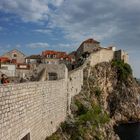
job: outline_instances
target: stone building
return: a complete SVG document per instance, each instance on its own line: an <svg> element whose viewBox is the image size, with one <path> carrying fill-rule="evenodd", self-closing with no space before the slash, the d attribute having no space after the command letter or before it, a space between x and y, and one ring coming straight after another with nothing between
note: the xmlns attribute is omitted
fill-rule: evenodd
<svg viewBox="0 0 140 140"><path fill-rule="evenodd" d="M41 63L42 61L42 56L40 55L32 55L30 56L29 56L25 58L25 62L28 64L35 64L33 63L37 64L35 63Z"/></svg>
<svg viewBox="0 0 140 140"><path fill-rule="evenodd" d="M94 58L94 60L92 59L94 63L99 62L104 60L104 61L108 60L112 61L110 60L122 60L126 63L128 63L128 55L125 51L121 50L115 50L117 49L113 46L109 46L111 47L104 48L100 46L100 42L97 41L93 39L89 39L85 41L84 41L77 50L75 54L76 62L75 67L80 67L91 54Z"/></svg>
<svg viewBox="0 0 140 140"><path fill-rule="evenodd" d="M77 49L76 53L76 57L77 61L81 56L83 57L87 57L84 55L87 55L100 49L101 47L100 46L100 42L97 41L93 39L88 39L83 42L82 43L78 49Z"/></svg>
<svg viewBox="0 0 140 140"><path fill-rule="evenodd" d="M76 59L76 51L74 51L68 54L69 56L70 58L71 56L71 62L74 63L75 63Z"/></svg>
<svg viewBox="0 0 140 140"><path fill-rule="evenodd" d="M128 63L128 58L129 60L128 54L123 50L118 50L116 51L115 52L114 59L117 60L122 60L126 63Z"/></svg>
<svg viewBox="0 0 140 140"><path fill-rule="evenodd" d="M16 49L13 50L8 52L3 55L2 56L2 57L6 57L11 60L11 63L16 63L14 64L21 63L25 63L25 59L26 55L20 51Z"/></svg>

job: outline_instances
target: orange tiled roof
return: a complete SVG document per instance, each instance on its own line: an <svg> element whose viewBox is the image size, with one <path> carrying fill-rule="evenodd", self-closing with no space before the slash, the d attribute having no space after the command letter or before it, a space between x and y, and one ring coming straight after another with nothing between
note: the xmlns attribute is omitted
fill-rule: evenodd
<svg viewBox="0 0 140 140"><path fill-rule="evenodd" d="M47 51L43 51L42 54L43 56L52 55L56 55L56 58L59 59L63 58L64 59L69 59L67 60L71 61L71 57L69 55L68 56L66 52L62 52L50 50L45 50Z"/></svg>
<svg viewBox="0 0 140 140"><path fill-rule="evenodd" d="M11 60L9 58L5 57L0 57L0 61L3 62L9 62Z"/></svg>
<svg viewBox="0 0 140 140"><path fill-rule="evenodd" d="M45 50L47 51L43 51L42 54L43 56L52 54L53 55L57 55L61 54L65 55L67 53L65 52L61 52L50 50Z"/></svg>

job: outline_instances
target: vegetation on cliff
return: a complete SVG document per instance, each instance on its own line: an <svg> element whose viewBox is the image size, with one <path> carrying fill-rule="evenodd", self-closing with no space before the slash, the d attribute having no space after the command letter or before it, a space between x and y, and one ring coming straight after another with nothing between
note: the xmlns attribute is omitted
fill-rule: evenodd
<svg viewBox="0 0 140 140"><path fill-rule="evenodd" d="M71 114L64 123L63 122L57 132L46 140L118 140L119 138L115 133L113 127L116 124L120 122L136 121L140 120L140 109L138 103L138 97L140 97L140 87L132 75L132 70L130 66L126 64L121 61L115 61L108 63L106 62L98 64L94 67L87 66L84 70L84 82L82 90L79 95L75 96L72 101L71 108Z"/></svg>
<svg viewBox="0 0 140 140"><path fill-rule="evenodd" d="M125 64L122 60L118 61L119 60L115 61L112 61L112 65L114 68L115 66L117 70L118 80L123 82L127 81L128 78L131 74L132 76L132 70L130 65L126 63Z"/></svg>

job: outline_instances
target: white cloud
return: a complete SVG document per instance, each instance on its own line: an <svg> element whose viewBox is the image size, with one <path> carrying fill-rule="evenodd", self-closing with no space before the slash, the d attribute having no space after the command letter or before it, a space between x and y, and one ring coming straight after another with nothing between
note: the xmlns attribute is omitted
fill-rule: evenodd
<svg viewBox="0 0 140 140"><path fill-rule="evenodd" d="M45 49L49 47L49 44L48 43L38 42L36 43L32 43L25 45L29 48L34 49L41 49L41 48Z"/></svg>
<svg viewBox="0 0 140 140"><path fill-rule="evenodd" d="M58 7L62 4L64 0L0 0L0 11L5 11L3 12L14 14L20 17L23 21L27 22L31 21L34 22L47 20L50 13L50 9L49 9L48 5L51 4L56 7Z"/></svg>
<svg viewBox="0 0 140 140"><path fill-rule="evenodd" d="M43 0L13 0L15 1L11 0L0 0L0 10L8 13L12 13L17 15L21 17L22 20L27 21L36 21L44 19L47 19L49 10L48 7L47 3Z"/></svg>
<svg viewBox="0 0 140 140"><path fill-rule="evenodd" d="M33 31L44 34L52 34L52 30L50 29L37 29Z"/></svg>
<svg viewBox="0 0 140 140"><path fill-rule="evenodd" d="M109 40L117 42L121 42L123 46L127 40L130 44L130 37L131 39L131 43L139 43L140 20L139 16L140 12L140 1L138 0L132 0L134 1L128 0L116 0L118 1L110 0L106 0L102 1L98 0L66 0L51 16L52 18L50 26L51 28L58 27L64 30L65 36L67 39L71 39L72 41L76 40L80 42L81 41L87 38L92 37L101 41L104 40Z"/></svg>

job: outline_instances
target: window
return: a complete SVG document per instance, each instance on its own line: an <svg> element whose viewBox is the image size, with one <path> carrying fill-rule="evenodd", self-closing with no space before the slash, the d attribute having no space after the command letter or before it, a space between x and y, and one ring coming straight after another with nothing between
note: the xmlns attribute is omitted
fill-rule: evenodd
<svg viewBox="0 0 140 140"><path fill-rule="evenodd" d="M29 133L20 140L30 140L30 133Z"/></svg>
<svg viewBox="0 0 140 140"><path fill-rule="evenodd" d="M17 56L17 54L13 54L13 57L16 58Z"/></svg>
<svg viewBox="0 0 140 140"><path fill-rule="evenodd" d="M57 80L58 78L57 77L57 73L48 73L49 77L49 80Z"/></svg>
<svg viewBox="0 0 140 140"><path fill-rule="evenodd" d="M50 58L50 55L48 53L47 58Z"/></svg>

